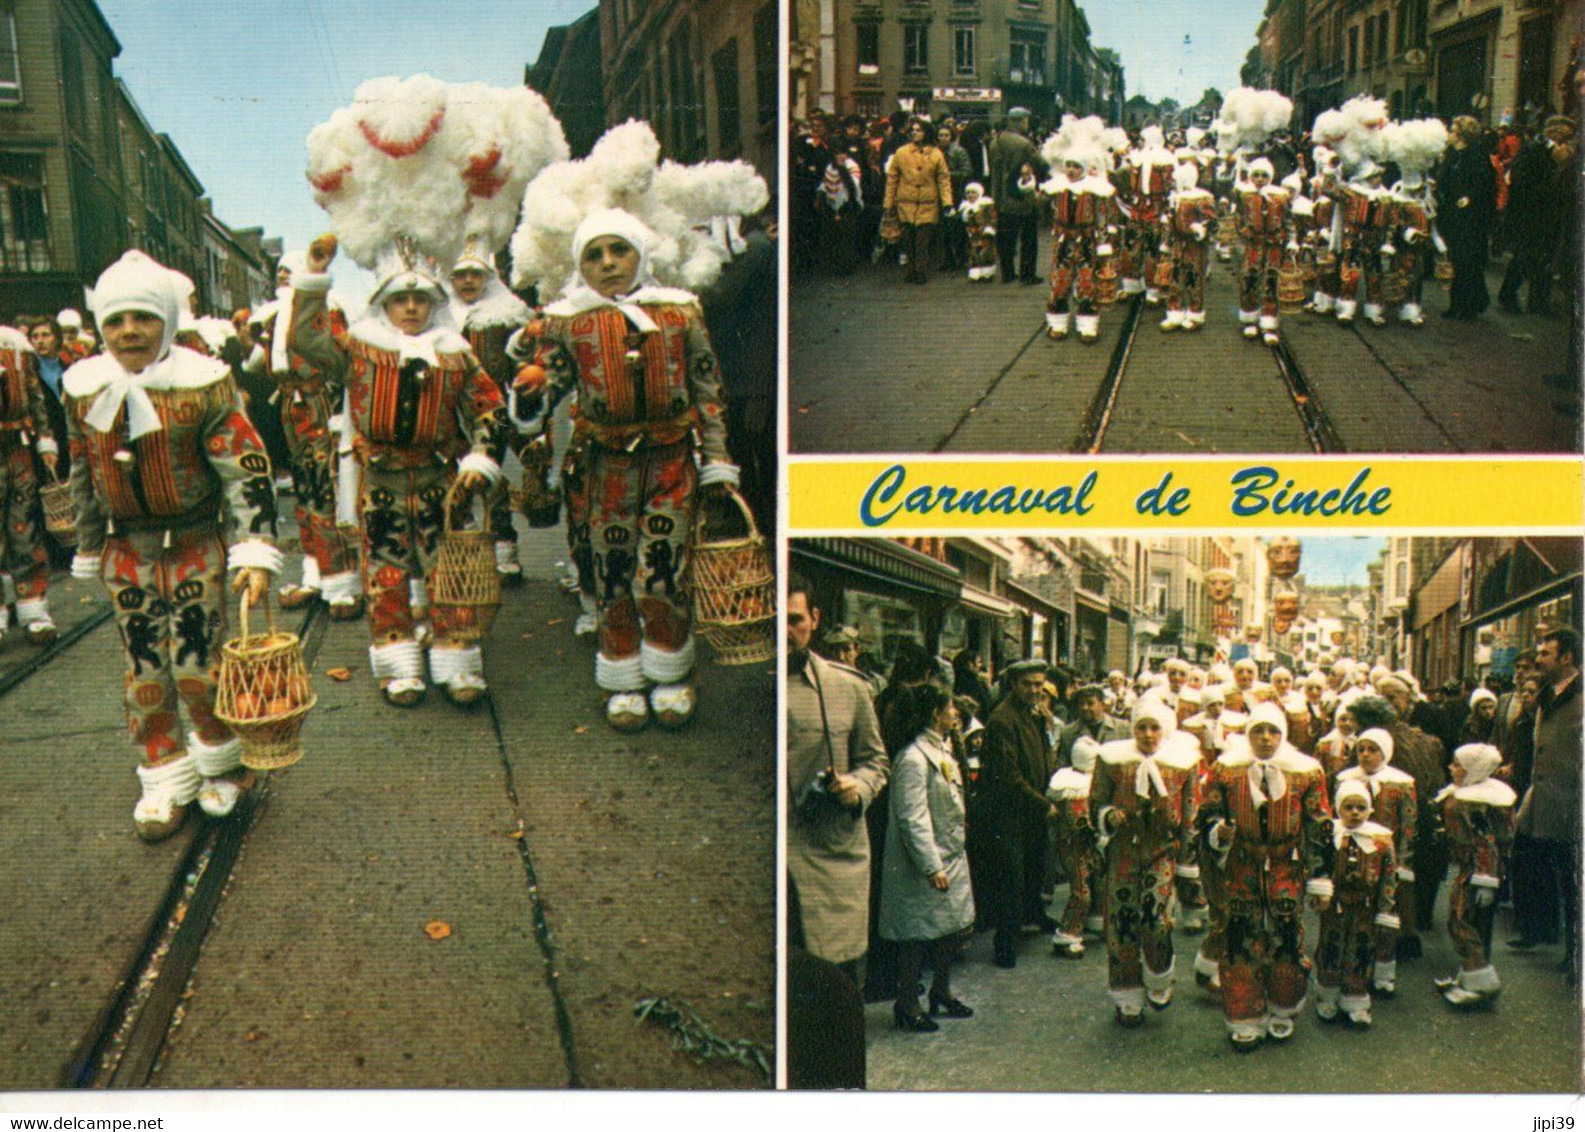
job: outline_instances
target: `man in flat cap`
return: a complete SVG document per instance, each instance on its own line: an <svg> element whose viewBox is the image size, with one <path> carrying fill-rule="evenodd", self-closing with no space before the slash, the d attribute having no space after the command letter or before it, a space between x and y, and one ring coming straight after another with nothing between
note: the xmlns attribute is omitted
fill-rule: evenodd
<svg viewBox="0 0 1585 1132"><path fill-rule="evenodd" d="M1019 190L1026 167L1033 168L1037 182L1041 164L1036 148L1027 136L1030 119L1028 110L1016 106L1009 112L1007 126L989 147L990 178L989 193L998 208L997 242L1002 282L1011 283L1016 277L1027 283L1036 283L1041 280L1036 271L1039 207L1037 193Z"/></svg>
<svg viewBox="0 0 1585 1132"><path fill-rule="evenodd" d="M1048 729L1049 712L1040 693L1047 680L1047 666L1041 661L1028 660L1010 666L1003 672L1008 694L988 718L980 782L985 818L985 842L990 859L985 875L991 882L986 893L987 916L995 927L995 963L1007 969L1016 965L1015 939L1022 925L1033 924L1050 933L1056 926L1047 913L1041 895L1050 848L1051 821L1058 808L1045 797L1045 789L1056 766Z"/></svg>

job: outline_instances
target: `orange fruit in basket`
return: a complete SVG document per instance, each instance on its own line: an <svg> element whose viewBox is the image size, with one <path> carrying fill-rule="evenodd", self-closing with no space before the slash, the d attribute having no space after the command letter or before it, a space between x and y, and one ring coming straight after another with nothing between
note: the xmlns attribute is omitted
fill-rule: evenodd
<svg viewBox="0 0 1585 1132"><path fill-rule="evenodd" d="M268 719L273 719L290 714L298 705L282 695L269 701L263 716Z"/></svg>
<svg viewBox="0 0 1585 1132"><path fill-rule="evenodd" d="M243 692L237 695L234 700L233 707L235 718L244 720L258 718L262 702L255 694Z"/></svg>
<svg viewBox="0 0 1585 1132"><path fill-rule="evenodd" d="M252 691L263 701L268 701L278 696L281 692L281 679L279 673L272 669L256 672L252 685Z"/></svg>
<svg viewBox="0 0 1585 1132"><path fill-rule="evenodd" d="M311 689L309 680L306 675L290 676L286 682L285 692L287 699L293 703L294 707L306 704L311 697Z"/></svg>

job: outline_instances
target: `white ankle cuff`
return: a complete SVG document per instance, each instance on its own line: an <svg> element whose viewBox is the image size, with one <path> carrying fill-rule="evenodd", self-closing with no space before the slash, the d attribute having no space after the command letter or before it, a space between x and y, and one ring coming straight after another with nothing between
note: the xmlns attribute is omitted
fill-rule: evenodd
<svg viewBox="0 0 1585 1132"><path fill-rule="evenodd" d="M611 659L598 652L596 659L596 683L602 690L619 692L630 691L642 691L645 686L643 663L639 655L617 660Z"/></svg>
<svg viewBox="0 0 1585 1132"><path fill-rule="evenodd" d="M188 733L188 750L200 775L205 778L218 777L241 767L241 743L235 737L214 747L202 741L196 733Z"/></svg>
<svg viewBox="0 0 1585 1132"><path fill-rule="evenodd" d="M483 672L482 651L478 646L460 648L435 647L430 650L429 661L431 676L436 683L448 686L461 676L481 676Z"/></svg>
<svg viewBox="0 0 1585 1132"><path fill-rule="evenodd" d="M321 574L318 560L314 555L305 553L302 560L301 581L301 587L309 589L321 589Z"/></svg>
<svg viewBox="0 0 1585 1132"><path fill-rule="evenodd" d="M417 641L399 641L383 645L371 646L369 650L373 675L379 679L423 678L424 672L423 651Z"/></svg>
<svg viewBox="0 0 1585 1132"><path fill-rule="evenodd" d="M37 623L52 623L48 606L47 597L22 601L17 601L16 606L17 616L19 624L24 627Z"/></svg>
<svg viewBox="0 0 1585 1132"><path fill-rule="evenodd" d="M357 571L347 571L331 575L320 580L316 577L316 583L320 586L322 598L328 603L335 604L354 602L361 596L361 581Z"/></svg>
<svg viewBox="0 0 1585 1132"><path fill-rule="evenodd" d="M142 789L142 800L152 803L167 800L176 805L187 805L195 799L201 783L201 776L195 759L191 753L155 767L140 764L136 770Z"/></svg>
<svg viewBox="0 0 1585 1132"><path fill-rule="evenodd" d="M684 681L693 670L695 659L694 639L690 636L680 650L670 651L657 647L646 641L641 646L641 668L643 677L651 682L659 684L675 684Z"/></svg>

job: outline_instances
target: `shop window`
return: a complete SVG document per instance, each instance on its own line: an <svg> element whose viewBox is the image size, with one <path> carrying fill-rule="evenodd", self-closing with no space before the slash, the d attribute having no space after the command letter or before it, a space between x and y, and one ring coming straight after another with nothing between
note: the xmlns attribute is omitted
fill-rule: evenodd
<svg viewBox="0 0 1585 1132"><path fill-rule="evenodd" d="M22 99L22 89L19 56L17 44L14 12L0 10L0 104L11 104L20 103Z"/></svg>
<svg viewBox="0 0 1585 1132"><path fill-rule="evenodd" d="M49 242L43 159L40 155L16 154L0 154L0 272L47 272L53 268Z"/></svg>

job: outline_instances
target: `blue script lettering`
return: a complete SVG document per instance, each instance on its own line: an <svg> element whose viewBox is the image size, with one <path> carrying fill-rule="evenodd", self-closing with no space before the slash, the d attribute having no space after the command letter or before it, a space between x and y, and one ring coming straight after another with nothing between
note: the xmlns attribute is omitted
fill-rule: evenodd
<svg viewBox="0 0 1585 1132"><path fill-rule="evenodd" d="M1339 516L1384 515L1390 510L1391 487L1377 487L1367 494L1365 484L1373 469L1363 467L1343 489L1299 488L1293 478L1285 479L1274 467L1255 466L1243 469L1234 474L1230 482L1234 490L1231 503L1232 514L1242 517L1259 515L1268 511L1273 515Z"/></svg>
<svg viewBox="0 0 1585 1132"><path fill-rule="evenodd" d="M1050 488L1033 488L1005 485L991 489L983 488L967 489L950 485L919 485L906 490L907 472L905 465L895 464L880 473L865 492L859 504L860 522L869 527L883 526L899 514L924 515L939 511L948 514L987 514L1015 515L1038 513L1085 516L1095 507L1090 498L1098 481L1098 472L1090 471L1077 487L1066 485Z"/></svg>

